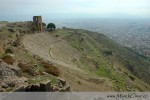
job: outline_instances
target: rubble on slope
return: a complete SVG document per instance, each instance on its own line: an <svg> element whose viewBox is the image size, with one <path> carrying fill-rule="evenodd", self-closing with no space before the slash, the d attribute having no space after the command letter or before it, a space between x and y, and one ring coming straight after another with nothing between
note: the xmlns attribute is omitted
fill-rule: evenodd
<svg viewBox="0 0 150 100"><path fill-rule="evenodd" d="M51 81L49 80L43 80L36 83L28 83L28 81L29 79L21 75L22 74L22 70L19 67L15 66L9 65L0 59L0 92L6 92L11 91L16 92L31 91L29 92L36 91L34 92L41 91L39 92L50 91L52 92L57 91L63 92L68 91L70 91L70 86L66 84L66 81L62 79L58 78L58 83L56 85L52 85Z"/></svg>

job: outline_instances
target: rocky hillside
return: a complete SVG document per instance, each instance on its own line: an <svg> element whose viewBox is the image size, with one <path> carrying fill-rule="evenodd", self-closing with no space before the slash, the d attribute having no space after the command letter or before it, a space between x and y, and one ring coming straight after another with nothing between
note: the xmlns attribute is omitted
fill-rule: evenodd
<svg viewBox="0 0 150 100"><path fill-rule="evenodd" d="M0 51L1 63L4 63L9 66L8 70L16 76L17 80L21 80L24 84L23 89L17 87L21 87L12 82L14 84L11 88L11 85L7 85L7 83L11 83L11 78L7 79L10 81L5 82L3 78L0 79L1 85L1 91L13 91L17 90L24 91L69 91L69 90L74 91L150 91L149 73L150 63L149 59L138 54L128 48L123 47L119 45L104 35L102 34L80 29L70 29L68 28L58 29L52 32L46 32L38 33L34 27L32 26L32 22L20 22L18 23L8 23L0 29ZM3 71L8 69L2 65L0 67L2 67L1 72ZM48 88L41 88L41 84L45 84L44 87L50 87ZM11 74L9 75L2 74L4 77L7 76L11 77Z"/></svg>

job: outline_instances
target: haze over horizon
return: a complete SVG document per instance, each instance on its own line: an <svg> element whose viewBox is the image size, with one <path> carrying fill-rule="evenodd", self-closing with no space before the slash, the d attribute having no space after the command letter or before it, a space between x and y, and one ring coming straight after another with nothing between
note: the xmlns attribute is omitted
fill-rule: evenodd
<svg viewBox="0 0 150 100"><path fill-rule="evenodd" d="M148 0L29 0L31 1L25 0L0 0L0 11L1 15L0 16L0 20L13 21L28 20L32 20L31 17L35 15L39 15L43 16L44 19L52 19L71 18L149 18L150 14L150 1Z"/></svg>

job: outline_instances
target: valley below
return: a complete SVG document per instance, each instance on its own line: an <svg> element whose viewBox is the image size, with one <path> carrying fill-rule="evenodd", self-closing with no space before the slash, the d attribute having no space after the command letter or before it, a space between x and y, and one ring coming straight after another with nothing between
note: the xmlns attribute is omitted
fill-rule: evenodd
<svg viewBox="0 0 150 100"><path fill-rule="evenodd" d="M138 53L149 57L150 55L150 28L149 19L122 19L104 18L99 19L97 18L88 18L86 19L75 19L65 20L65 19L58 21L60 22L56 21L56 22L59 27L63 27L64 26L72 28L84 29L102 33L106 35L118 43L124 46L134 49L134 51L138 52Z"/></svg>

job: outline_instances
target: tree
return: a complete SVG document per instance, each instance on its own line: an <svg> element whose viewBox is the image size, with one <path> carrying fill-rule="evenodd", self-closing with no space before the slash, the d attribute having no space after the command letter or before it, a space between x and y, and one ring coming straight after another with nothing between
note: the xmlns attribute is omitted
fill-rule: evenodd
<svg viewBox="0 0 150 100"><path fill-rule="evenodd" d="M42 26L45 27L46 27L46 24L42 22Z"/></svg>
<svg viewBox="0 0 150 100"><path fill-rule="evenodd" d="M47 26L47 30L52 31L56 29L56 27L54 23L49 23Z"/></svg>

